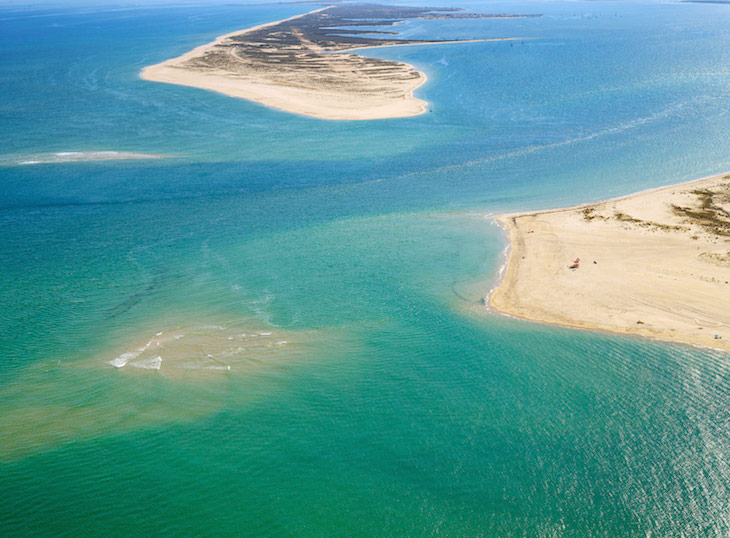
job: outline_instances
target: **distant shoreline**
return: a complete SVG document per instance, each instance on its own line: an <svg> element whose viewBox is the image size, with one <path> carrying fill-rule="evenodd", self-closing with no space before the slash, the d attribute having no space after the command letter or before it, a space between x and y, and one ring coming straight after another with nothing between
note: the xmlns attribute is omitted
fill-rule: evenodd
<svg viewBox="0 0 730 538"><path fill-rule="evenodd" d="M500 312L522 319L578 328L636 335L730 351L730 230L730 174L720 174L684 183L658 188L601 202L560 209L503 215L495 218L509 233L508 260L500 281L488 298L489 304Z"/></svg>
<svg viewBox="0 0 730 538"><path fill-rule="evenodd" d="M519 38L497 38L439 41L394 39L390 37L360 37L367 33L395 35L391 32L351 31L352 36L342 36L330 29L339 25L364 25L368 17L379 17L378 26L391 25L434 9L433 18L467 18L466 14L442 13L436 8L421 8L366 5L362 6L330 6L292 17L225 34L178 57L144 68L140 74L141 79L205 89L255 102L272 108L315 118L331 120L364 120L406 117L420 115L427 111L428 104L414 95L415 90L427 82L427 76L406 63L351 54L356 51L386 47L503 41Z"/></svg>

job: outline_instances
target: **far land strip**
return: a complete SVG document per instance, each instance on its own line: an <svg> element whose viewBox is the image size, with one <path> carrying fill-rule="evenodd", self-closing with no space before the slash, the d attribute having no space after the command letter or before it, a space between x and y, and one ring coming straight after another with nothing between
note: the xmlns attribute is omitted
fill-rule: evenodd
<svg viewBox="0 0 730 538"><path fill-rule="evenodd" d="M509 232L511 250L504 278L490 297L490 304L500 311L520 318L588 329L596 329L688 343L730 351L730 173L644 192L618 199L566 209L499 216L498 220Z"/></svg>
<svg viewBox="0 0 730 538"><path fill-rule="evenodd" d="M351 52L365 48L506 40L515 38L477 39L453 41L397 39L395 32L374 29L374 27L391 27L407 19L457 19L529 17L538 15L490 14L467 13L453 8L429 8L367 4L348 4L331 6L287 19L224 35L179 57L145 68L140 75L143 79L202 88L257 102L270 107L317 118L341 120L362 120L413 116L425 112L427 103L413 95L413 91L426 81L426 76L406 63L360 56Z"/></svg>

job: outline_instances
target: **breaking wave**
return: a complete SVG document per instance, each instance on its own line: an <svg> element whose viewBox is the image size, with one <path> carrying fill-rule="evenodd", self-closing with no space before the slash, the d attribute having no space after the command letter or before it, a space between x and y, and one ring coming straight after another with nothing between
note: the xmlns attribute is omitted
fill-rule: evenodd
<svg viewBox="0 0 730 538"><path fill-rule="evenodd" d="M0 165L5 166L21 166L45 164L121 160L143 160L169 158L171 155L135 152L115 151L68 151L62 152L15 156L8 156L0 157Z"/></svg>

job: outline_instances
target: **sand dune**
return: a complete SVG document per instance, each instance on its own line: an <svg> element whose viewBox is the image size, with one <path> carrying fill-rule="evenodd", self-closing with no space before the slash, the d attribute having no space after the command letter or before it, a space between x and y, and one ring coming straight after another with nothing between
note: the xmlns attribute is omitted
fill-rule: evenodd
<svg viewBox="0 0 730 538"><path fill-rule="evenodd" d="M560 210L508 215L497 218L509 231L511 250L504 278L490 298L490 304L500 311L522 318L576 327L639 335L730 350L730 175L723 175L645 192L615 200Z"/></svg>

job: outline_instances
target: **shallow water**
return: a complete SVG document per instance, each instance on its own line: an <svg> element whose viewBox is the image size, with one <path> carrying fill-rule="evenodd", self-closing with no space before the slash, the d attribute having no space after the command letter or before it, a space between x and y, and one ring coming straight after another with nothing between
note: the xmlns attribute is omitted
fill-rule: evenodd
<svg viewBox="0 0 730 538"><path fill-rule="evenodd" d="M432 111L415 118L366 122L329 122L295 116L208 92L139 80L139 70L227 32L307 11L309 6L184 6L116 8L1 8L0 13L0 162L0 344L0 526L6 535L65 534L530 535L722 535L730 532L728 356L707 350L520 322L488 312L479 301L496 282L505 237L484 215L591 201L730 169L728 6L713 4L531 3L461 4L495 12L544 13L540 18L504 20L410 21L396 28L409 37L455 38L525 36L525 41L379 49L368 54L407 61L428 73L429 83L418 90ZM33 156L107 151L165 155L166 159L16 164Z"/></svg>

